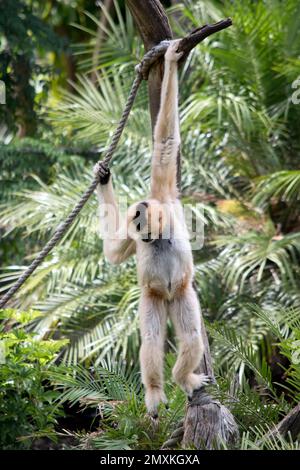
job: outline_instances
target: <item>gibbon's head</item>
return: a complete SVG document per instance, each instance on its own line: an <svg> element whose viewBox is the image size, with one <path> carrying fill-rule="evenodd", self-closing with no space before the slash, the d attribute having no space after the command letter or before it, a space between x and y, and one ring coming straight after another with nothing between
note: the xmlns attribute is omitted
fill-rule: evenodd
<svg viewBox="0 0 300 470"><path fill-rule="evenodd" d="M142 241L146 243L150 243L157 239L161 238L165 235L164 233L170 224L168 222L168 207L154 199L149 200L140 202L132 206L129 210L129 216L131 220L129 227L129 234L133 239Z"/></svg>

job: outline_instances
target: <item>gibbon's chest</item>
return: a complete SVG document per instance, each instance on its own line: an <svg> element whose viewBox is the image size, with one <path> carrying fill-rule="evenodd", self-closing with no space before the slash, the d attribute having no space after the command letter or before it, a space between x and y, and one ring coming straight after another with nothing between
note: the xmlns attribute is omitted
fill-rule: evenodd
<svg viewBox="0 0 300 470"><path fill-rule="evenodd" d="M190 245L188 240L168 239L159 239L149 244L144 243L138 247L137 254L137 265L139 281L142 286L150 289L150 291L167 299L171 299L174 295L176 291L182 284L183 279L187 278L187 273L192 272L192 259Z"/></svg>

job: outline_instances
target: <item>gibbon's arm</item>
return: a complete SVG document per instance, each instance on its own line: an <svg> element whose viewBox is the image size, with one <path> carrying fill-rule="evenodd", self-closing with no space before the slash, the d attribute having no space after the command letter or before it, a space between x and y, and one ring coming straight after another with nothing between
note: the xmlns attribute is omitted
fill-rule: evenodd
<svg viewBox="0 0 300 470"><path fill-rule="evenodd" d="M170 199L174 199L178 196L178 192L176 183L177 163L177 156L180 144L180 136L178 106L178 61L183 54L176 52L179 41L172 41L165 54L164 73L161 91L161 98L160 107L154 131L154 147L152 159L151 190L151 197L163 201Z"/></svg>
<svg viewBox="0 0 300 470"><path fill-rule="evenodd" d="M127 221L121 223L119 211L115 197L109 169L108 169L100 164L95 164L94 171L99 177L100 182L96 187L100 210L100 227L103 238L103 250L104 254L111 263L116 264L122 263L124 261L130 256L134 254L136 250L136 243L128 234L128 226ZM108 212L105 215L101 213L103 208Z"/></svg>

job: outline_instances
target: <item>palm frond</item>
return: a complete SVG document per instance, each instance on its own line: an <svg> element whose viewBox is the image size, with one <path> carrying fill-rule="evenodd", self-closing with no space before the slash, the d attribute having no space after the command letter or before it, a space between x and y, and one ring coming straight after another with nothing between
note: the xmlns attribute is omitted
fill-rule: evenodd
<svg viewBox="0 0 300 470"><path fill-rule="evenodd" d="M259 179L253 198L253 204L264 207L271 201L271 198L277 198L288 203L297 203L300 197L300 171L296 170L289 170L276 172L270 175L264 176Z"/></svg>
<svg viewBox="0 0 300 470"><path fill-rule="evenodd" d="M103 71L99 77L96 85L86 76L78 76L78 83L73 84L74 92L71 92L62 90L60 102L49 109L49 117L54 126L56 126L60 133L62 126L70 137L74 132L77 139L99 145L102 150L107 145L112 133L120 119L125 105L134 76L133 72L123 73L118 68L107 73ZM129 141L134 141L146 145L149 141L150 134L149 131L150 127L149 116L145 106L146 98L145 85L143 85L129 119L124 134Z"/></svg>
<svg viewBox="0 0 300 470"><path fill-rule="evenodd" d="M101 21L88 11L83 12L91 20L95 27L95 30L81 26L80 24L73 24L76 28L81 29L91 37L89 43L79 43L74 46L74 51L78 58L80 68L88 73L93 70L109 68L116 64L120 69L125 70L130 67L132 68L136 65L137 57L143 54L143 48L136 34L132 18L127 8L125 10L125 16L121 13L118 1L113 0L113 8L116 15L115 20L112 15L108 12L103 4L99 5L103 16L105 17L105 21Z"/></svg>

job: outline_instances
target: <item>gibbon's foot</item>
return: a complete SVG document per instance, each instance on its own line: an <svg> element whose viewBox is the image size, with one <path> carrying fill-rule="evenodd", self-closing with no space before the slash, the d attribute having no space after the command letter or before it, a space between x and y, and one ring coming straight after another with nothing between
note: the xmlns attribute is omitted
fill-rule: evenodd
<svg viewBox="0 0 300 470"><path fill-rule="evenodd" d="M204 374L200 374L190 373L187 377L185 381L180 384L183 390L187 393L188 397L192 397L194 391L199 389L207 385L211 382L211 378Z"/></svg>
<svg viewBox="0 0 300 470"><path fill-rule="evenodd" d="M110 174L110 169L102 162L100 161L95 164L93 169L94 173L94 175L98 177L99 179L99 183L102 185L106 185L108 182L110 178L111 172Z"/></svg>
<svg viewBox="0 0 300 470"><path fill-rule="evenodd" d="M167 399L163 390L159 388L148 388L145 393L145 402L148 413L153 419L157 419L158 417L158 408L160 403L168 404L167 403Z"/></svg>
<svg viewBox="0 0 300 470"><path fill-rule="evenodd" d="M175 40L171 42L165 54L165 60L169 62L178 62L183 55L183 52L178 52L178 46L180 42L180 40Z"/></svg>

